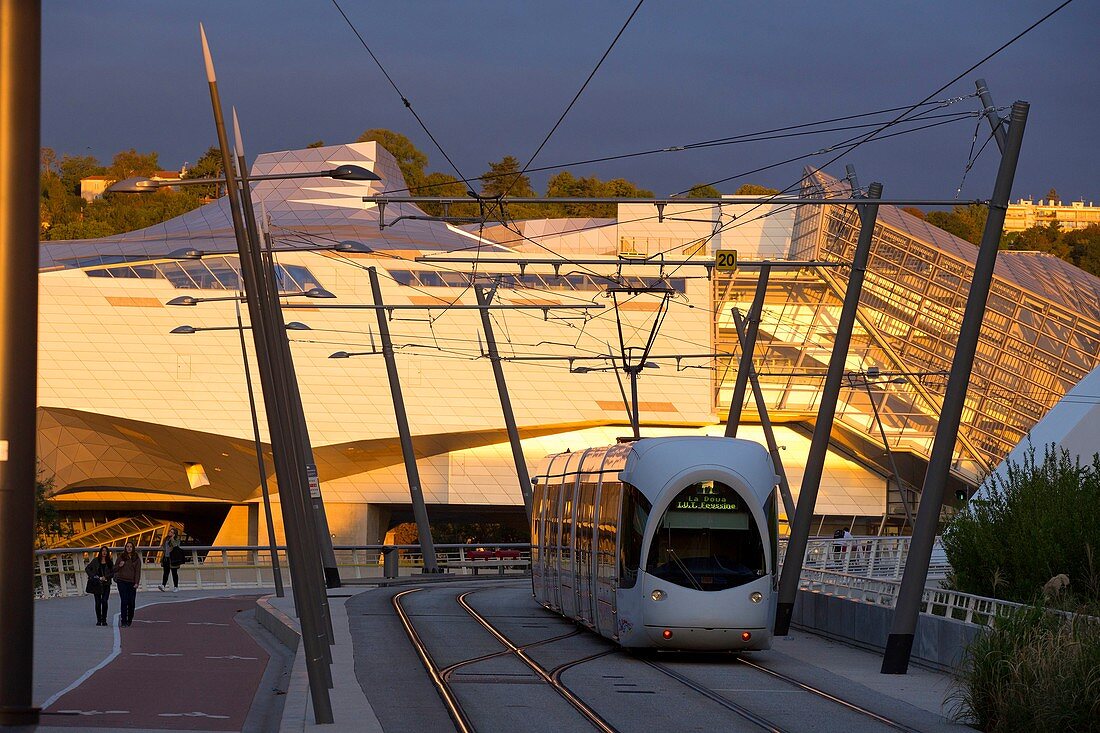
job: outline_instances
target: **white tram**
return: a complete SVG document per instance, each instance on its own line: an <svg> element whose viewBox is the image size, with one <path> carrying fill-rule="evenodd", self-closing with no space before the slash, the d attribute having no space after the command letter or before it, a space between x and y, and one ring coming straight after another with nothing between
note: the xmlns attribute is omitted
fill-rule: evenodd
<svg viewBox="0 0 1100 733"><path fill-rule="evenodd" d="M747 440L712 437L674 437L646 439L547 457L533 480L532 557L533 594L540 604L585 625L625 647L691 650L755 650L771 648L777 581L777 477L766 449Z"/></svg>

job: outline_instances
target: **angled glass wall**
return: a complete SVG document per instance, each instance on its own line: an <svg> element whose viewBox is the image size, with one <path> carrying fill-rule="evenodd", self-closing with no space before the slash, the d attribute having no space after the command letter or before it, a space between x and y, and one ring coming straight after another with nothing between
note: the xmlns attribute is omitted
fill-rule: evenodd
<svg viewBox="0 0 1100 733"><path fill-rule="evenodd" d="M837 422L880 445L876 409L891 448L928 458L978 249L891 206L880 209L847 365L852 375L838 405ZM1056 258L1038 253L1005 252L1000 255L966 401L954 467L957 476L974 484L1006 455L1065 393L1100 363L1100 280ZM772 273L754 360L774 419L813 419L849 273L845 267ZM792 236L792 259L851 262L859 229L859 219L851 206L800 206ZM730 315L733 306L747 313L755 285L756 271L715 276L713 290L716 316L714 338L716 352L739 353ZM728 410L737 361L719 360L715 373L715 402L721 414ZM804 188L803 195L822 196L826 190L836 191L836 181L818 173ZM889 379L866 379L865 372L873 366L890 375ZM750 399L745 414L755 414Z"/></svg>

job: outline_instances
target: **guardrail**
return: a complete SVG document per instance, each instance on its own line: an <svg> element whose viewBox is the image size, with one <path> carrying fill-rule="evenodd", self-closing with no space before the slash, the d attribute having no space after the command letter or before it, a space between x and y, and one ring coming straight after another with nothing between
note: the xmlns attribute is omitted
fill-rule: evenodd
<svg viewBox="0 0 1100 733"><path fill-rule="evenodd" d="M804 569L824 570L871 578L894 579L898 580L902 577L910 543L910 537L859 536L845 539L826 537L810 538L803 564ZM928 570L928 580L944 579L951 568L939 538L936 538ZM779 542L779 563L783 562L787 544L785 539Z"/></svg>
<svg viewBox="0 0 1100 733"><path fill-rule="evenodd" d="M266 546L183 546L188 560L177 569L181 588L194 589L254 588L274 587L270 549ZM67 548L35 551L35 597L40 599L84 595L87 579L85 568L99 548ZM383 577L382 545L334 546L338 569L344 580ZM466 569L469 564L466 553L484 549L514 549L520 552L518 560L530 562L530 549L527 543L499 544L480 543L476 545L458 544L436 544L437 560L440 566ZM159 563L160 547L137 547L143 559L142 590L148 590L160 585L163 570ZM395 545L400 553L399 568L411 575L423 567L423 557L417 545ZM278 547L277 551L285 582L290 582L285 547ZM111 548L113 557L123 548Z"/></svg>
<svg viewBox="0 0 1100 733"><path fill-rule="evenodd" d="M871 578L865 576L819 569L805 569L799 583L801 589L893 609L901 584L898 580ZM950 590L926 588L923 594L921 613L949 618L973 625L990 626L997 617L1009 615L1024 604L982 597Z"/></svg>

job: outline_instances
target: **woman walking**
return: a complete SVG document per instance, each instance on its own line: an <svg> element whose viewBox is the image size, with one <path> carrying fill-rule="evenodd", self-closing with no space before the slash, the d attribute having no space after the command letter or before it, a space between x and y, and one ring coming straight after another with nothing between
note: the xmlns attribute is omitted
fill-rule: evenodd
<svg viewBox="0 0 1100 733"><path fill-rule="evenodd" d="M94 596L97 621L97 626L107 626L108 600L114 566L107 546L102 546L96 557L91 560L86 567L88 577L86 592Z"/></svg>
<svg viewBox="0 0 1100 733"><path fill-rule="evenodd" d="M134 543L127 541L114 566L114 579L118 586L121 606L120 619L120 627L127 627L131 625L134 613L137 589L141 583L142 562L140 556L135 549Z"/></svg>
<svg viewBox="0 0 1100 733"><path fill-rule="evenodd" d="M181 542L176 527L171 527L161 547L161 558L160 562L163 569L162 581L158 588L162 592L166 591L170 572L173 583L173 592L178 592L178 570L184 559L184 553L180 546Z"/></svg>

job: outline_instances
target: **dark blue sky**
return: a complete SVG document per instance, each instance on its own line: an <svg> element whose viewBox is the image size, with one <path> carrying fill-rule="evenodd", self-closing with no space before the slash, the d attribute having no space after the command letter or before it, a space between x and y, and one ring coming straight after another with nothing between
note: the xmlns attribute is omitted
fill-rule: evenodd
<svg viewBox="0 0 1100 733"><path fill-rule="evenodd" d="M575 107L537 159L536 166L677 145L917 102L1057 6L1057 0L934 0L878 2L704 2L648 0ZM43 144L69 154L94 154L106 163L119 149L157 150L165 168L193 160L215 141L196 26L206 23L225 105L238 107L249 155L304 146L319 138L330 144L354 140L367 127L386 127L405 133L430 157L429 169L452 172L330 2L298 0L80 3L46 0L43 10ZM474 177L507 153L527 161L635 6L635 0L555 2L373 2L341 0L341 5L463 174ZM1053 185L1064 198L1100 202L1098 127L1100 92L1096 78L1100 2L1078 0L936 98L970 94L976 77L986 77L999 106L1021 98L1033 104L1013 196L1041 196ZM845 161L855 164L863 182L882 180L887 197L950 198L960 183L976 125L970 120L866 145L826 170L840 175ZM648 156L572 169L575 173L628 178L662 195L826 147L853 132ZM992 143L967 177L963 197L988 197L997 159ZM727 192L746 180L784 188L799 176L804 160L719 186ZM950 110L977 110L972 98ZM533 177L539 189L546 174Z"/></svg>

